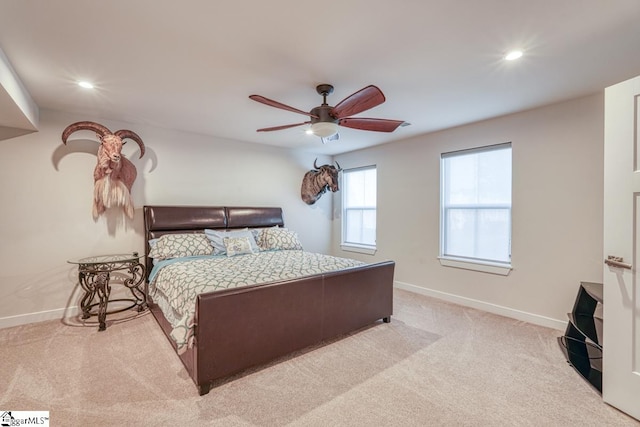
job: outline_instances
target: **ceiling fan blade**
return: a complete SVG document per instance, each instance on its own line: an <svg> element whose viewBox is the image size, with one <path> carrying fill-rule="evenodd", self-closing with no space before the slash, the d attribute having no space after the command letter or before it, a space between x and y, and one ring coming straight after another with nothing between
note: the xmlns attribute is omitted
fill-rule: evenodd
<svg viewBox="0 0 640 427"><path fill-rule="evenodd" d="M401 120L395 120L371 118L345 118L339 120L338 124L342 126L362 130L382 132L392 132L400 126L404 124L405 122Z"/></svg>
<svg viewBox="0 0 640 427"><path fill-rule="evenodd" d="M286 129L303 125L311 123L310 121L306 121L308 122L304 122L295 124L284 125L266 128L257 129L257 132L273 131Z"/></svg>
<svg viewBox="0 0 640 427"><path fill-rule="evenodd" d="M309 113L281 103L264 97L259 95L250 95L249 98L255 101L262 103L266 105L301 114L314 118L318 118L318 116Z"/></svg>
<svg viewBox="0 0 640 427"><path fill-rule="evenodd" d="M385 102L385 97L381 90L375 86L370 85L349 96L336 105L332 110L331 113L337 119L354 115L372 108Z"/></svg>

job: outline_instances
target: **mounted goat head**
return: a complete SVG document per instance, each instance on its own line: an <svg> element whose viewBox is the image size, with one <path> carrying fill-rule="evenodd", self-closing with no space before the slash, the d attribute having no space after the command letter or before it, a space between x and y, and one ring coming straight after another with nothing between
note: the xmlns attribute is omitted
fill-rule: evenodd
<svg viewBox="0 0 640 427"><path fill-rule="evenodd" d="M128 217L133 218L134 210L130 194L132 186L137 176L136 168L130 161L122 156L121 149L124 144L123 139L129 138L135 141L140 147L140 159L144 155L145 147L141 138L131 130L119 130L114 133L104 126L90 121L81 121L70 125L62 132L62 140L65 145L68 138L72 133L81 130L87 130L94 131L101 142L97 154L97 164L94 170L94 184L93 215L94 220L108 208L121 206Z"/></svg>
<svg viewBox="0 0 640 427"><path fill-rule="evenodd" d="M311 205L315 203L328 189L333 192L339 191L338 178L338 173L342 170L337 162L335 162L337 168L332 165L323 165L319 167L316 165L317 159L314 162L314 170L310 170L304 175L301 188L301 195L302 199L306 204Z"/></svg>

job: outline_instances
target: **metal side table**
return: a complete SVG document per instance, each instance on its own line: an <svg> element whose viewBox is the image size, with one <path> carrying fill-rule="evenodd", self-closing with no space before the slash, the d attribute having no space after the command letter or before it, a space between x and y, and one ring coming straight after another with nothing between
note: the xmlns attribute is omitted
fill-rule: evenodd
<svg viewBox="0 0 640 427"><path fill-rule="evenodd" d="M139 312L147 310L147 297L145 275L145 267L139 260L144 257L135 252L130 254L101 255L70 260L67 263L78 265L79 282L84 292L80 305L82 312L82 320L97 315L99 323L99 331L104 331L106 327L106 315L131 309L136 307ZM124 301L131 302L131 305L109 312L107 311L111 289L111 276L112 272L119 272L124 278L122 284L129 289L132 298L116 299L110 301ZM92 308L98 307L97 312L92 312ZM98 301L94 302L97 296Z"/></svg>

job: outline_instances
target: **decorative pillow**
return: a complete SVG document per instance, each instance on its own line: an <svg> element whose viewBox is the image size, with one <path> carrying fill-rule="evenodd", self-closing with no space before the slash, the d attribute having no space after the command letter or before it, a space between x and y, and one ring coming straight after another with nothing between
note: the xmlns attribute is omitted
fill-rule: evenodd
<svg viewBox="0 0 640 427"><path fill-rule="evenodd" d="M251 246L250 239L246 237L225 237L223 240L226 249L226 253L228 257L245 254L250 254L254 253Z"/></svg>
<svg viewBox="0 0 640 427"><path fill-rule="evenodd" d="M201 255L209 255L213 252L213 248L209 240L204 234L198 233L191 233L187 234L168 234L161 236L152 246L148 257L155 259L165 259Z"/></svg>
<svg viewBox="0 0 640 427"><path fill-rule="evenodd" d="M277 228L264 229L260 235L259 247L263 250L303 250L302 246L298 239L297 233L285 229Z"/></svg>
<svg viewBox="0 0 640 427"><path fill-rule="evenodd" d="M248 238L253 252L258 252L259 249L252 233L247 229L226 231L222 231L207 229L204 230L205 235L209 240L214 249L213 254L216 255L221 255L226 253L226 248L224 242L224 237L246 237Z"/></svg>
<svg viewBox="0 0 640 427"><path fill-rule="evenodd" d="M254 228L250 230L255 240L258 244L258 248L261 237L262 232L271 228L280 228L279 224L272 227L258 228ZM285 228L281 228L285 230L287 229Z"/></svg>

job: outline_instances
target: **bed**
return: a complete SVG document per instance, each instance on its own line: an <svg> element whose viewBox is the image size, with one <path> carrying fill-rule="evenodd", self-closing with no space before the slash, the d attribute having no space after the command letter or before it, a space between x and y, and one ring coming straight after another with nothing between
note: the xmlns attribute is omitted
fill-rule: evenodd
<svg viewBox="0 0 640 427"><path fill-rule="evenodd" d="M160 302L162 293L157 290L149 292L149 304L150 310L179 356L201 395L208 393L213 383L257 366L261 366L299 350L337 338L381 321L389 322L392 314L394 261L389 261L367 264L357 262L351 265L345 258L346 268L283 279L200 293L194 296L188 345L175 342L176 320ZM160 276L152 258L158 252L148 243L193 234L199 239L199 234L248 229L255 233L274 228L286 230L281 208L269 207L148 206L144 206L145 248L145 262L148 285L152 288L161 279L154 277L149 284L151 273ZM186 269L189 264L177 262L171 267ZM292 249L291 254L314 257ZM250 255L242 255L233 258L249 260ZM231 262L220 255L220 262ZM194 257L197 262L205 263L199 257Z"/></svg>

